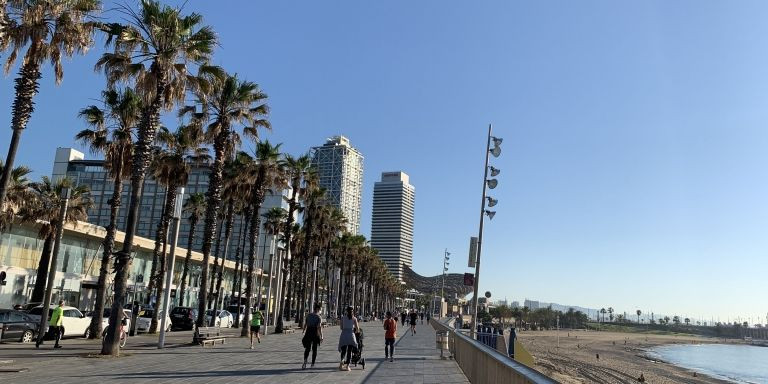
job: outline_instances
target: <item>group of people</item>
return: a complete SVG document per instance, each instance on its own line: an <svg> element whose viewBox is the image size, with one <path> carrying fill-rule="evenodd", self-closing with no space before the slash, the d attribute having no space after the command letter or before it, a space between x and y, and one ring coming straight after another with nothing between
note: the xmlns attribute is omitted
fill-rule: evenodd
<svg viewBox="0 0 768 384"><path fill-rule="evenodd" d="M353 355L358 354L358 359L362 348L362 333L359 322L354 312L354 307L348 306L341 317L339 323L340 332L338 346L340 356L339 371L350 371ZM311 369L315 366L318 348L324 339L322 323L322 319L320 315L321 306L318 302L313 308L313 312L308 315L303 326L302 344L304 348L304 356L302 368L306 370L308 363ZM385 347L385 361L394 362L394 349L398 326L398 319L397 314L393 315L392 311L387 311L383 322ZM403 326L409 320L411 334L415 336L417 323L420 319L423 325L425 314L413 310L400 313ZM260 344L259 330L263 320L260 313L256 312L252 318L250 327L251 335L251 349L253 349L253 342L254 336ZM429 314L425 315L429 321ZM308 359L311 352L311 360Z"/></svg>

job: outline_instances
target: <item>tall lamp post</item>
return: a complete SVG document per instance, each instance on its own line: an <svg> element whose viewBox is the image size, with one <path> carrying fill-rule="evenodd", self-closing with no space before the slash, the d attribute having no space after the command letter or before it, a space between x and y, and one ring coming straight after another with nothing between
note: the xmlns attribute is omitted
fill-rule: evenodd
<svg viewBox="0 0 768 384"><path fill-rule="evenodd" d="M56 273L58 255L63 232L63 227L65 222L66 214L71 196L71 189L65 186L61 188L60 197L61 199L59 217L59 223L56 229L54 246L50 257L48 275L46 287L42 309L38 335L36 343L36 347L43 343L43 339L47 331L48 319L48 312L50 307L54 282Z"/></svg>
<svg viewBox="0 0 768 384"><path fill-rule="evenodd" d="M170 252L166 265L168 265L165 281L165 289L162 304L162 310L161 327L158 342L158 349L164 348L165 336L165 331L169 325L166 322L169 317L170 299L170 294L175 263L175 252L178 241L178 237L183 204L184 192L183 186L178 192L172 218L172 225L173 231Z"/></svg>
<svg viewBox="0 0 768 384"><path fill-rule="evenodd" d="M473 290L474 290L472 304L473 311L471 331L473 335L476 331L478 322L478 304L479 278L483 233L484 218L487 215L491 221L496 212L492 211L486 209L486 201L488 207L492 207L496 205L498 200L486 195L487 189L494 189L498 183L497 179L493 178L489 179L489 170L491 177L497 176L500 172L500 170L489 165L489 156L498 157L501 153L501 147L502 139L492 136L492 125L489 124L488 131L487 144L485 156L484 176L483 183L477 249ZM490 147L493 142L493 148Z"/></svg>
<svg viewBox="0 0 768 384"><path fill-rule="evenodd" d="M314 305L316 292L315 288L317 276L318 258L317 254L314 257L312 271L312 286L311 290L309 307L309 311L314 311Z"/></svg>
<svg viewBox="0 0 768 384"><path fill-rule="evenodd" d="M444 253L442 277L441 296L441 301L439 311L439 317L443 317L442 304L445 300L444 292L445 284L445 279L448 268L450 264L449 259L450 261L450 253L446 248Z"/></svg>

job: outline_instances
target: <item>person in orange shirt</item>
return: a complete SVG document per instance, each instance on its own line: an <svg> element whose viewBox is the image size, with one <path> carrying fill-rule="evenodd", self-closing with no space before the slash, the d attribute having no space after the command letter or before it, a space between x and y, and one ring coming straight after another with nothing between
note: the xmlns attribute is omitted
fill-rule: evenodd
<svg viewBox="0 0 768 384"><path fill-rule="evenodd" d="M397 322L392 318L392 314L389 310L386 313L386 319L384 322L383 326L385 330L385 360L388 358L390 362L394 362L394 347L396 336L397 326Z"/></svg>

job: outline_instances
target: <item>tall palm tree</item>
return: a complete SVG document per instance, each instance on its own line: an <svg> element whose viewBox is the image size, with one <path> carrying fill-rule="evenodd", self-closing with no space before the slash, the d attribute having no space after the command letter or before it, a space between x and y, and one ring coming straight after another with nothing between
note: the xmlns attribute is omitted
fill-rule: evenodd
<svg viewBox="0 0 768 384"><path fill-rule="evenodd" d="M204 223L204 233L202 249L203 258L202 262L201 283L198 301L198 314L196 326L201 328L204 324L207 301L207 286L209 278L209 264L212 242L217 230L216 226L217 216L221 206L222 179L225 162L234 155L233 125L243 125L246 134L258 138L258 129L272 127L265 117L268 112L268 107L264 102L267 97L254 82L243 81L232 75L213 77L207 92L197 92L197 102L202 108L200 112L194 113L196 107L187 107L182 113L193 113L193 121L201 126L207 123L207 137L212 144L215 155L210 167L206 212ZM253 216L259 218L257 211Z"/></svg>
<svg viewBox="0 0 768 384"><path fill-rule="evenodd" d="M146 103L139 126L138 136L134 149L131 183L131 194L122 249L118 252L115 262L115 298L106 340L100 353L107 355L119 355L117 331L119 322L118 313L125 304L126 286L139 210L143 182L151 160L151 154L156 132L160 125L159 120L161 110L170 108L185 95L188 85L196 83L189 75L189 64L203 65L210 60L217 37L209 26L201 26L202 15L195 13L185 16L181 15L181 9L162 5L158 1L142 0L139 11L126 6L119 6L118 11L122 13L128 24L115 23L104 24L103 28L108 34L108 43L114 44L114 52L104 54L95 67L104 70L110 84L135 79L137 89Z"/></svg>
<svg viewBox="0 0 768 384"><path fill-rule="evenodd" d="M282 226L284 222L286 211L280 207L273 207L264 214L263 213L264 223L264 229L267 235L271 236L274 238L278 236L282 233ZM274 266L275 268L274 258L279 257L279 253L277 251L277 242L275 238L274 242L275 248L270 255L269 270L270 276L275 274ZM272 298L268 296L267 299L267 311L269 312L272 308L270 304L272 302ZM262 259L262 271L265 271L264 259ZM278 300L274 300L275 304L279 304Z"/></svg>
<svg viewBox="0 0 768 384"><path fill-rule="evenodd" d="M10 181L8 187L8 191L4 203L0 205L0 232L4 231L13 221L22 208L30 198L29 181L26 177L33 171L25 166L16 166L10 173ZM4 171L4 164L0 159L0 172Z"/></svg>
<svg viewBox="0 0 768 384"><path fill-rule="evenodd" d="M191 164L204 162L208 159L207 148L201 146L203 139L202 131L193 125L182 125L176 132L172 133L163 127L159 130L157 141L165 148L156 155L153 167L153 176L155 180L166 188L165 199L162 218L158 224L158 233L155 244L153 261L158 261L156 270L156 274L152 277L156 284L156 294L158 298L163 297L165 273L165 242L168 236L168 231L179 188L186 186L191 168ZM150 326L149 333L156 333L159 320L160 311L155 311ZM162 255L160 251L162 243Z"/></svg>
<svg viewBox="0 0 768 384"><path fill-rule="evenodd" d="M71 57L76 53L84 54L93 43L93 34L96 24L90 20L101 8L101 0L9 0L7 4L7 14L4 10L3 35L0 39L0 48L9 47L10 53L4 66L5 74L9 73L20 53L24 50L22 63L15 81L15 98L13 103L11 127L13 131L5 163L6 167L0 178L0 203L4 201L21 135L34 111L34 97L38 90L42 64L46 61L51 62L54 70L54 77L57 85L63 80L62 56Z"/></svg>
<svg viewBox="0 0 768 384"><path fill-rule="evenodd" d="M102 97L104 105L103 109L95 105L88 106L80 111L79 116L91 127L80 131L76 136L77 140L86 144L93 153L103 154L105 158L104 165L109 175L113 180L113 188L112 197L108 202L110 206L110 218L102 245L102 254L94 312L91 322L90 338L100 338L102 334L102 322L106 297L107 281L109 273L109 262L114 250L117 219L122 202L123 183L130 173L133 142L133 132L139 120L141 111L141 101L137 94L129 87L122 90L113 89L102 91Z"/></svg>
<svg viewBox="0 0 768 384"><path fill-rule="evenodd" d="M281 175L278 164L280 143L274 146L268 141L256 142L256 157L255 166L252 171L255 175L255 181L252 186L250 207L253 213L251 219L248 237L249 246L248 259L248 268L246 278L246 300L243 324L249 324L252 305L253 285L253 278L259 233L261 225L261 217L258 213L262 206L267 189L280 184ZM247 327L243 327L241 335L246 337L248 331Z"/></svg>
<svg viewBox="0 0 768 384"><path fill-rule="evenodd" d="M185 305L184 301L186 296L187 279L189 272L189 265L191 258L197 224L200 218L204 215L206 207L205 195L199 192L191 194L185 202L183 207L184 211L188 216L189 225L190 227L187 242L187 250L180 280L179 296L179 306L183 306Z"/></svg>
<svg viewBox="0 0 768 384"><path fill-rule="evenodd" d="M307 154L298 157L294 157L290 155L285 155L282 163L288 178L291 189L291 195L288 201L288 210L283 227L284 234L283 239L285 246L286 252L282 262L285 270L289 271L293 269L294 263L294 259L290 256L290 252L292 245L292 231L296 212L300 207L299 198L301 194L301 185L305 172L309 169L311 162L309 155ZM275 328L275 333L282 333L283 325L283 316L290 316L290 306L292 295L293 283L288 287L288 273L283 273L282 278L281 287L283 287L280 300L282 304L282 313L278 316Z"/></svg>
<svg viewBox="0 0 768 384"><path fill-rule="evenodd" d="M40 182L35 182L30 185L32 192L32 201L23 208L21 214L23 220L29 222L37 222L41 223L38 235L39 238L44 239L43 251L38 265L37 276L31 300L33 302L42 302L45 291L52 248L57 230L61 226L66 222L81 221L87 220L87 212L91 205L91 201L88 197L89 191L88 187L83 185L74 186L71 180L64 178L54 182L44 175ZM60 216L60 208L63 203L61 196L64 187L71 189L71 194L67 211L63 221Z"/></svg>

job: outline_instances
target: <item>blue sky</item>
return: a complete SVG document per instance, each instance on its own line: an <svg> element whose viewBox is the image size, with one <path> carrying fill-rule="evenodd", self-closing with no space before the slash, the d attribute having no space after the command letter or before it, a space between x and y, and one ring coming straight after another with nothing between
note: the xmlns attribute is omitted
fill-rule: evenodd
<svg viewBox="0 0 768 384"><path fill-rule="evenodd" d="M422 274L438 274L445 247L454 254L450 272L465 273L469 237L476 233L487 123L504 140L502 156L492 163L503 171L493 195L500 200L495 218L486 225L480 291L490 290L495 298L534 299L599 308L721 318L740 316L765 322L768 257L768 23L768 4L763 2L667 1L620 2L612 1L490 1L473 3L444 1L334 2L191 1L185 7L202 13L221 36L214 62L260 85L268 94L274 131L264 136L295 155L335 134L344 133L365 156L365 184L362 229L369 234L372 187L383 171L402 170L410 174L417 196L414 268ZM18 162L30 165L39 175L50 174L55 146L73 146L72 137L81 126L75 113L99 95L104 79L92 70L101 48L96 47L89 55L66 62L63 85L55 87L47 68L37 100L37 110L23 136ZM13 76L0 79L0 105L11 106ZM0 149L5 153L11 130L0 130ZM0 119L10 123L9 108L4 108Z"/></svg>

